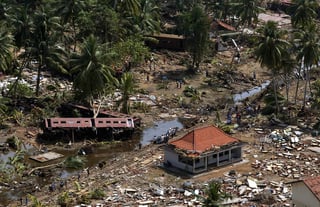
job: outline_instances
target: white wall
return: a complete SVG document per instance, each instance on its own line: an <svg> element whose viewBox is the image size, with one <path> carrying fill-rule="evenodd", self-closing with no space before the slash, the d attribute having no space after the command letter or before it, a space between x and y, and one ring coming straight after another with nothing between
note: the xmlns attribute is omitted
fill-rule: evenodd
<svg viewBox="0 0 320 207"><path fill-rule="evenodd" d="M188 166L187 164L179 162L179 157L177 153L168 147L165 147L164 154L164 162L166 163L170 162L173 167L179 168L192 173L192 166Z"/></svg>
<svg viewBox="0 0 320 207"><path fill-rule="evenodd" d="M318 199L316 197L302 181L291 184L293 185L292 186L292 203L296 205L296 207L320 207L320 203Z"/></svg>
<svg viewBox="0 0 320 207"><path fill-rule="evenodd" d="M184 164L186 163L179 162L179 156L174 150L169 147L165 147L164 152L164 162L166 163L170 162L173 167L179 168L186 171L193 173L192 169L193 167L192 165ZM222 151L223 156L219 156L219 162L230 161L232 160L232 155L230 155L231 160L229 160L229 150L225 150L227 151ZM199 162L195 162L195 168L205 167L206 158L202 157L203 158L200 158ZM218 162L216 158L213 158L213 154L209 154L208 157L208 165ZM236 152L235 157L241 156L241 147L234 149ZM197 173L198 172L200 172L206 169L198 169ZM218 154L220 153L222 152L218 152Z"/></svg>

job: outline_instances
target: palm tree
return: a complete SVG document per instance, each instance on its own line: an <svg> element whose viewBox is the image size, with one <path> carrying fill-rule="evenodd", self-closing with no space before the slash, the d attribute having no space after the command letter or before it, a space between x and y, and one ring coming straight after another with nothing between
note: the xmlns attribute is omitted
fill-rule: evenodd
<svg viewBox="0 0 320 207"><path fill-rule="evenodd" d="M31 30L32 26L32 19L28 12L28 8L26 7L20 7L16 6L15 8L14 6L14 14L11 15L9 19L12 24L13 28L13 32L15 44L16 45L18 50L24 47L28 47L30 43Z"/></svg>
<svg viewBox="0 0 320 207"><path fill-rule="evenodd" d="M99 46L96 38L91 34L84 42L82 46L79 54L73 54L70 61L71 67L71 72L74 76L74 80L73 87L77 95L83 100L88 101L92 106L94 98L99 98L103 94L104 94L107 87L111 88L114 83L113 75L112 77L111 73L111 69L106 66L105 61L109 60L107 52L103 50L103 47Z"/></svg>
<svg viewBox="0 0 320 207"><path fill-rule="evenodd" d="M289 91L291 80L291 78L293 74L294 69L297 64L296 62L290 54L289 52L285 52L284 51L283 56L281 63L281 68L280 66L281 73L283 76L284 77L284 81L286 89L286 100L288 104L289 102Z"/></svg>
<svg viewBox="0 0 320 207"><path fill-rule="evenodd" d="M306 80L305 81L304 95L303 104L303 108L305 107L307 92L307 86L309 82L310 93L311 93L310 76L310 70L312 66L318 65L318 64L320 60L320 39L318 34L319 30L316 24L307 24L309 25L305 26L303 30L300 30L295 33L296 34L297 54L297 59L303 66L303 72L305 75ZM296 96L295 100L297 97L297 88L296 91Z"/></svg>
<svg viewBox="0 0 320 207"><path fill-rule="evenodd" d="M293 0L292 5L289 9L289 12L292 14L291 19L292 25L295 27L303 27L308 24L313 22L313 21L317 16L317 9L319 8L319 4L317 0Z"/></svg>
<svg viewBox="0 0 320 207"><path fill-rule="evenodd" d="M238 0L237 5L236 15L240 18L240 22L239 23L245 26L246 25L250 27L253 23L256 24L258 20L258 17L259 13L263 11L263 8L258 5L260 3L256 0Z"/></svg>
<svg viewBox="0 0 320 207"><path fill-rule="evenodd" d="M173 5L171 5L175 11L180 12L185 12L190 11L195 4L196 3L200 3L199 0L188 1L184 0L175 0L170 3ZM164 8L166 7L164 6L163 6Z"/></svg>
<svg viewBox="0 0 320 207"><path fill-rule="evenodd" d="M53 43L52 38L55 38L55 34L54 31L56 30L60 31L59 18L54 16L50 16L48 11L42 5L36 12L34 16L33 23L33 28L32 28L30 48L28 50L32 56L38 60L37 82L36 83L36 94L38 97L40 89L40 85L41 71L45 67L48 60L49 54L50 54L49 49L52 43Z"/></svg>
<svg viewBox="0 0 320 207"><path fill-rule="evenodd" d="M0 71L5 72L7 72L11 70L13 65L13 59L14 61L13 55L13 51L14 47L13 42L13 36L8 32L8 28L6 28L2 23L0 26Z"/></svg>
<svg viewBox="0 0 320 207"><path fill-rule="evenodd" d="M91 6L91 11L83 11L80 16L77 22L79 25L83 25L79 29L78 36L82 37L86 37L93 33L102 43L110 43L110 44L126 39L127 35L128 28L135 27L132 23L129 26L129 20L123 18L119 12L117 12L112 8L104 1L100 1L95 4ZM133 18L130 20L133 21Z"/></svg>
<svg viewBox="0 0 320 207"><path fill-rule="evenodd" d="M135 17L135 23L140 26L139 27L143 34L152 34L160 31L160 24L159 7L157 6L156 5L154 0L141 0L141 11L139 15Z"/></svg>
<svg viewBox="0 0 320 207"><path fill-rule="evenodd" d="M192 11L187 13L183 15L183 22L181 26L183 31L183 33L186 38L188 42L189 48L189 50L192 56L192 68L195 69L195 65L198 70L199 66L199 65L203 58L207 49L208 42L209 38L209 25L210 25L208 17L201 6L197 5L192 9Z"/></svg>
<svg viewBox="0 0 320 207"><path fill-rule="evenodd" d="M129 72L123 74L119 82L118 87L120 90L122 94L122 98L120 102L121 104L122 102L122 107L121 112L129 114L130 112L130 104L129 100L130 96L134 93L137 86L135 83L134 78L134 77L131 72L130 74Z"/></svg>
<svg viewBox="0 0 320 207"><path fill-rule="evenodd" d="M205 193L206 193L207 196L204 200L204 206L207 207L218 207L221 202L222 201L227 198L231 198L229 197L231 196L222 191L221 186L221 184L217 182L210 182L208 187Z"/></svg>
<svg viewBox="0 0 320 207"><path fill-rule="evenodd" d="M276 104L276 115L279 109L277 97L277 81L276 79L279 74L282 62L282 59L287 51L289 43L282 39L283 35L284 35L284 31L277 29L277 23L272 21L268 21L263 27L259 28L258 32L260 33L258 45L255 52L258 60L262 66L266 66L270 70L272 74L272 78L274 93Z"/></svg>
<svg viewBox="0 0 320 207"><path fill-rule="evenodd" d="M86 1L80 0L60 0L60 1L56 3L58 4L57 7L58 8L55 13L55 14L61 17L61 24L63 25L67 25L67 27L69 22L70 24L72 29L71 30L73 42L73 51L75 51L76 47L76 41L77 43L76 36L77 27L76 23L80 12L84 11L84 10L86 6Z"/></svg>
<svg viewBox="0 0 320 207"><path fill-rule="evenodd" d="M236 5L234 1L232 0L207 0L203 2L208 12L213 14L213 17L217 19L221 19L225 21L231 16L235 14L234 10Z"/></svg>
<svg viewBox="0 0 320 207"><path fill-rule="evenodd" d="M132 17L133 16L138 16L141 10L139 0L130 0L122 1L118 2L118 0L114 0L114 7L116 10L117 11L122 13L126 15L126 14Z"/></svg>

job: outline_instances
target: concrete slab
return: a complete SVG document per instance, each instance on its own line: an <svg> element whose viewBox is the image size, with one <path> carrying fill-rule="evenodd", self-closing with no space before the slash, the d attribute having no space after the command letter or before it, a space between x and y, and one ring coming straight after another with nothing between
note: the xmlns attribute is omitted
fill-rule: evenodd
<svg viewBox="0 0 320 207"><path fill-rule="evenodd" d="M48 153L38 154L40 155L31 156L30 159L40 162L43 162L41 163L57 159L63 157L63 155L55 152L46 152Z"/></svg>

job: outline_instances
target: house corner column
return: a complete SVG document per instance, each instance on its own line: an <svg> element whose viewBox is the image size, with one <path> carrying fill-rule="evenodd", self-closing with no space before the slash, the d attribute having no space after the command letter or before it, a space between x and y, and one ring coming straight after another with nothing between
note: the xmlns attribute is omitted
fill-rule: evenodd
<svg viewBox="0 0 320 207"><path fill-rule="evenodd" d="M191 159L193 160L192 168L192 172L195 173L195 159Z"/></svg>
<svg viewBox="0 0 320 207"><path fill-rule="evenodd" d="M209 169L208 168L208 155L206 155L205 158L205 170Z"/></svg>

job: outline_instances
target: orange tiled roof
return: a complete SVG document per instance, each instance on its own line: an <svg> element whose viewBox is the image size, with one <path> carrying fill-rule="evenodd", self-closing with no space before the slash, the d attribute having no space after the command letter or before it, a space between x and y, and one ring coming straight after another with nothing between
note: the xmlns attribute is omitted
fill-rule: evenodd
<svg viewBox="0 0 320 207"><path fill-rule="evenodd" d="M317 198L319 201L320 199L320 176L316 176L318 177L312 177L304 179L303 181L305 184L310 190Z"/></svg>
<svg viewBox="0 0 320 207"><path fill-rule="evenodd" d="M184 150L192 151L196 152L200 154L213 148L218 147L219 147L233 143L237 143L241 141L228 135L218 128L212 125L209 126L207 126L195 129L179 139L172 141L169 143L177 148Z"/></svg>

